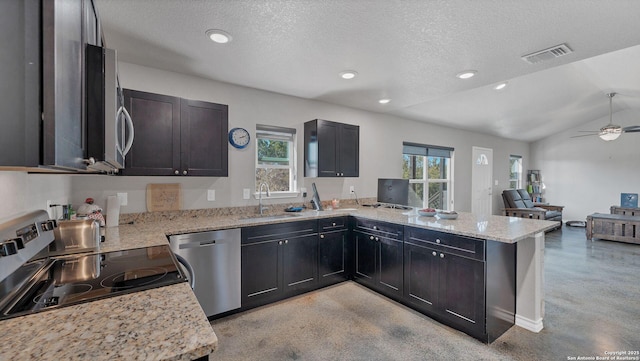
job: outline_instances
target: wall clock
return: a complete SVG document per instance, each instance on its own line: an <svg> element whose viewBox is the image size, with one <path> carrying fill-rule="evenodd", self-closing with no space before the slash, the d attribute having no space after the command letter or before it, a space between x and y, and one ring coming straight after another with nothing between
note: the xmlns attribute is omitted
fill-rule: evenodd
<svg viewBox="0 0 640 361"><path fill-rule="evenodd" d="M229 143L236 148L241 149L247 147L250 141L250 136L249 132L245 129L236 127L229 131Z"/></svg>

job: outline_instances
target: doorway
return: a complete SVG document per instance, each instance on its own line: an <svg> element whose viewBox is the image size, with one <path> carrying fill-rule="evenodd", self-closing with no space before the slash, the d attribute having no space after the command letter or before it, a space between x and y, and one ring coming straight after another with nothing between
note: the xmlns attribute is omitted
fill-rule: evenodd
<svg viewBox="0 0 640 361"><path fill-rule="evenodd" d="M472 153L472 213L487 216L492 214L492 201L493 181L492 177L493 169L493 149L472 146Z"/></svg>

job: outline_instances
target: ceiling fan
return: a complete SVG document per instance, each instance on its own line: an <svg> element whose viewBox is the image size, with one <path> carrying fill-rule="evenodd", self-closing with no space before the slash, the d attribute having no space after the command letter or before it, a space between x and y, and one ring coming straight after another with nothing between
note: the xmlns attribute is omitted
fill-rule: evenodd
<svg viewBox="0 0 640 361"><path fill-rule="evenodd" d="M631 126L623 127L612 123L612 99L617 93L613 92L606 95L609 97L609 124L601 128L597 131L579 131L590 133L571 137L572 138L588 136L597 135L602 139L606 141L611 141L616 139L623 133L640 132L640 125Z"/></svg>

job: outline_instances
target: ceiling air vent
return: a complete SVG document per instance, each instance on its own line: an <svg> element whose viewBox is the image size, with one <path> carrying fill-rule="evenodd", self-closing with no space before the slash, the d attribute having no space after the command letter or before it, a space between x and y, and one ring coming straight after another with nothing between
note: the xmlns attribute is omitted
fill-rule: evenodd
<svg viewBox="0 0 640 361"><path fill-rule="evenodd" d="M555 58L571 53L573 51L564 43L559 45L539 51L526 55L522 56L523 60L531 64L535 64L541 62Z"/></svg>

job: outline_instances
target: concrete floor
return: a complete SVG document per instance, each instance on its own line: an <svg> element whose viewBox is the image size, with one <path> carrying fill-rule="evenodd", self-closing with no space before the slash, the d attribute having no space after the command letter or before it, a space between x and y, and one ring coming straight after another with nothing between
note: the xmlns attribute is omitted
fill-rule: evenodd
<svg viewBox="0 0 640 361"><path fill-rule="evenodd" d="M514 326L492 344L487 345L375 293L353 282L347 282L242 313L211 321L219 340L219 349L211 356L211 360L569 360L573 357L607 357L609 352L626 351L630 359L640 360L640 290L640 246L608 241L586 241L584 228L565 227L547 234L545 244L545 306L544 329L538 334Z"/></svg>

